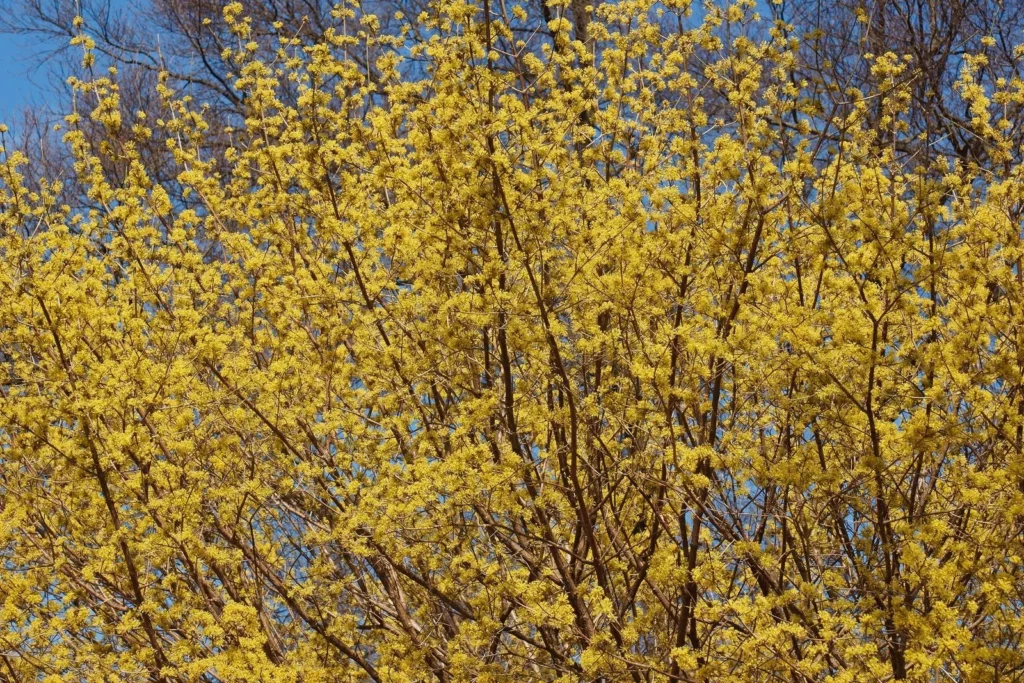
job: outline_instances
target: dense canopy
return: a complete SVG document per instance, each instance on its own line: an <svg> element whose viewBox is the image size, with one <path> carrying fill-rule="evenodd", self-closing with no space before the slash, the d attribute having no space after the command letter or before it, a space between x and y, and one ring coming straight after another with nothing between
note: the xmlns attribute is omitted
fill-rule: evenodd
<svg viewBox="0 0 1024 683"><path fill-rule="evenodd" d="M929 128L915 90L927 68L910 55L868 50L845 57L864 88L807 74L808 57L792 24L757 17L755 2L694 7L684 0L550 3L437 0L413 16L339 4L315 38L259 29L237 2L215 20L232 112L164 73L146 109L125 104L117 71L79 20L74 110L60 125L69 164L43 178L6 132L0 182L0 681L312 682L355 681L965 681L1012 681L1024 676L1024 282L1021 267L1024 170L1015 122L1024 99L1014 50L1005 77L994 72L996 41L982 37L937 98L965 114L954 142Z"/></svg>

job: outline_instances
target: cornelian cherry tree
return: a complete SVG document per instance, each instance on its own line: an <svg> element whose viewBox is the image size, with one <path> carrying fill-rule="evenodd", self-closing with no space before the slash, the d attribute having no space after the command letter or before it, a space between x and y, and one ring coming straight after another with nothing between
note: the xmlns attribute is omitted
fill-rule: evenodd
<svg viewBox="0 0 1024 683"><path fill-rule="evenodd" d="M800 81L799 43L785 24L765 25L751 3L693 8L679 0L533 6L491 1L438 0L419 15L378 18L354 4L340 4L317 40L254 32L241 4L225 6L223 59L242 114L227 128L208 125L203 101L163 80L159 118L127 109L83 22L76 40L86 55L62 134L75 163L67 175L25 179L22 152L4 152L0 191L0 681L833 681L1009 681L1023 676L1024 349L1021 223L1024 171L1009 123L1024 101L1020 78L985 81L986 52L965 56L955 92L969 112L976 163L909 152L907 114L920 65L900 54L862 54L878 90L831 87L827 108L806 93L825 87ZM173 180L154 180L146 161L155 142L174 160ZM74 206L64 203L70 183L82 189Z"/></svg>

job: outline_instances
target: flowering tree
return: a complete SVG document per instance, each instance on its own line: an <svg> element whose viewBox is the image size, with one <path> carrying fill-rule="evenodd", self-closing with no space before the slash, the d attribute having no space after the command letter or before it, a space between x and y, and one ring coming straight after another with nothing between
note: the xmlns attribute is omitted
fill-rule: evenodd
<svg viewBox="0 0 1024 683"><path fill-rule="evenodd" d="M25 179L22 152L6 151L0 171L0 674L1 681L840 681L1007 681L1023 676L1024 350L1021 222L1024 179L1011 122L1024 98L1021 79L985 80L987 40L965 62L954 88L971 117L963 125L978 153L957 162L909 148L917 66L894 52L861 56L877 88L832 90L828 109L808 95L798 43L786 25L757 23L752 2L692 12L685 1L545 5L439 0L417 15L387 17L396 29L354 6L338 5L317 40L256 34L241 4L224 7L222 54L241 113L231 126L210 127L203 102L164 78L156 87L159 115L125 108L115 72L99 69L93 39L78 21L85 58L63 137L75 163L67 175ZM155 176L148 162L154 143L166 149L175 171ZM67 183L82 188L76 207L63 203Z"/></svg>

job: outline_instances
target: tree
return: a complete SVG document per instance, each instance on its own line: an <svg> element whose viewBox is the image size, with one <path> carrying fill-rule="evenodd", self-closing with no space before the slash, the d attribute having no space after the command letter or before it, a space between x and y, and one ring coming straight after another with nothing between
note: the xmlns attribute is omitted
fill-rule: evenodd
<svg viewBox="0 0 1024 683"><path fill-rule="evenodd" d="M867 85L826 110L801 80L808 63L795 26L757 20L752 2L691 12L688 3L616 2L593 7L438 0L418 14L381 17L339 4L312 38L260 35L239 3L223 8L221 58L238 109L226 120L200 95L157 73L153 108L131 112L79 20L74 40L85 52L63 138L73 162L65 175L25 179L25 153L5 152L0 208L0 681L709 681L1014 680L1024 673L1021 560L1024 525L1024 357L1020 151L1010 122L1024 95L1019 78L987 82L988 56L969 53L948 97L961 97L974 150L970 159L907 153L918 129L912 62L891 51L861 57Z"/></svg>
<svg viewBox="0 0 1024 683"><path fill-rule="evenodd" d="M894 141L903 154L920 164L939 156L988 165L986 142L976 137L968 102L954 96L967 55L985 53L984 63L975 65L974 79L987 88L998 88L998 82L1020 77L1017 46L1024 38L1024 8L1015 2L980 0L925 1L911 0L830 0L808 0L773 4L773 15L789 24L802 41L800 65L794 70L796 77L805 81L806 95L826 111L843 110L851 86L865 92L884 88L871 71L870 62L860 58L866 53L881 54L891 50L908 61L907 79L909 100L904 119L908 129ZM1018 154L1024 122L1018 103L1007 102L1002 113L1015 131L1014 155Z"/></svg>

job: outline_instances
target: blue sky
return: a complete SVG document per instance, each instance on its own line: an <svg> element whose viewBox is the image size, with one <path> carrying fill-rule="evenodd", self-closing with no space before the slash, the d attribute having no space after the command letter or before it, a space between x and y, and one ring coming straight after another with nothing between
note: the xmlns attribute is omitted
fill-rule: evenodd
<svg viewBox="0 0 1024 683"><path fill-rule="evenodd" d="M28 105L42 103L50 85L49 80L50 72L46 64L40 64L41 46L38 40L25 36L14 36L0 33L0 122L8 123Z"/></svg>
<svg viewBox="0 0 1024 683"><path fill-rule="evenodd" d="M23 58L28 50L28 40L19 36L13 36L0 34L0 120L9 121L12 114L19 110L31 101L32 88L29 80L32 71L31 64Z"/></svg>
<svg viewBox="0 0 1024 683"><path fill-rule="evenodd" d="M0 120L8 121L13 108L18 110L29 96L30 88L28 81L28 65L19 60L19 55L24 53L24 41L18 37L6 35L0 35Z"/></svg>

